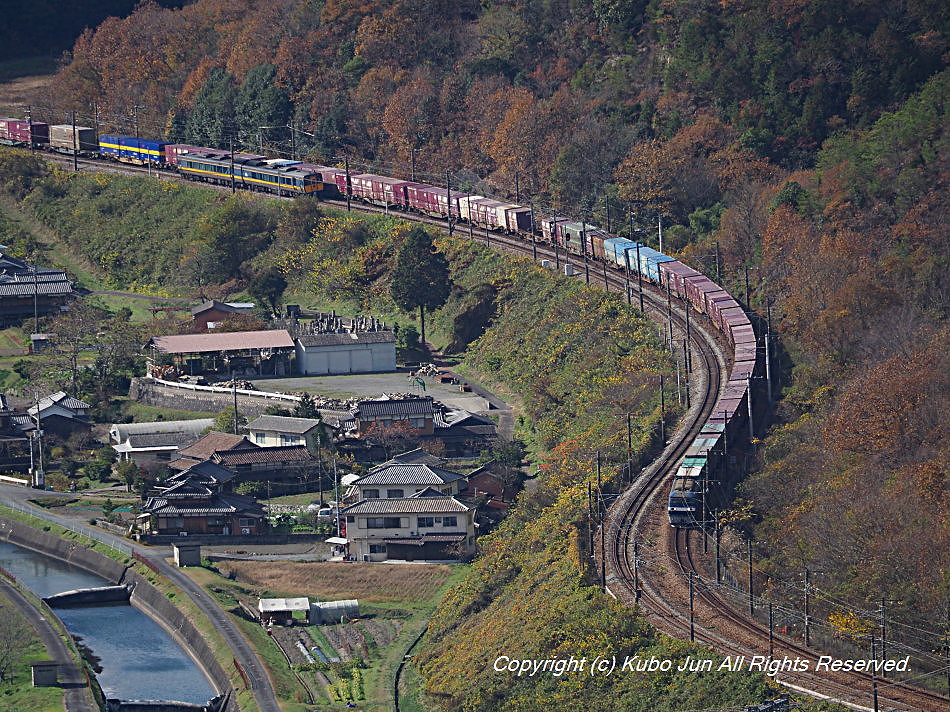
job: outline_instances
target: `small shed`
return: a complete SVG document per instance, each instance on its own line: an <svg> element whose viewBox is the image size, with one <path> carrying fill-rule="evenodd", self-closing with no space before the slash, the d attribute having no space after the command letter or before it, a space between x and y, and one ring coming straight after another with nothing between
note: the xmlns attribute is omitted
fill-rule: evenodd
<svg viewBox="0 0 950 712"><path fill-rule="evenodd" d="M196 566L201 566L201 546L198 544L182 544L173 542L172 545L174 560L175 564L179 567Z"/></svg>
<svg viewBox="0 0 950 712"><path fill-rule="evenodd" d="M317 625L338 623L359 618L358 600L354 599L316 602L310 604L308 620L311 624Z"/></svg>
<svg viewBox="0 0 950 712"><path fill-rule="evenodd" d="M308 598L302 597L300 598L281 598L259 599L258 609L262 623L276 623L284 625L293 625L293 612L298 611L310 611L310 603Z"/></svg>
<svg viewBox="0 0 950 712"><path fill-rule="evenodd" d="M32 687L53 687L58 685L58 676L59 664L54 661L40 661L31 663Z"/></svg>

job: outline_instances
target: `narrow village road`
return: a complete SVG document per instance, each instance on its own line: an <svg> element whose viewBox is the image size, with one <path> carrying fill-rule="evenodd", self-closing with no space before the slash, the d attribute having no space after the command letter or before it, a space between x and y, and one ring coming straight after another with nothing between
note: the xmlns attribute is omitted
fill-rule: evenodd
<svg viewBox="0 0 950 712"><path fill-rule="evenodd" d="M67 712L99 712L98 706L94 701L91 690L78 664L74 659L65 643L51 623L35 605L12 583L0 576L0 595L8 599L23 615L31 626L36 630L52 660L58 664L58 674L59 686L64 692L65 707Z"/></svg>
<svg viewBox="0 0 950 712"><path fill-rule="evenodd" d="M261 712L281 712L272 684L260 660L247 640L217 603L185 574L165 559L171 554L168 547L146 547L101 530L95 530L95 538L122 551L133 551L155 565L161 573L181 588L208 617L211 622L226 641L235 659L244 670ZM38 497L62 495L12 485L0 484L0 502L14 504L17 509L27 510L35 516L86 535L91 528L33 505L27 501Z"/></svg>

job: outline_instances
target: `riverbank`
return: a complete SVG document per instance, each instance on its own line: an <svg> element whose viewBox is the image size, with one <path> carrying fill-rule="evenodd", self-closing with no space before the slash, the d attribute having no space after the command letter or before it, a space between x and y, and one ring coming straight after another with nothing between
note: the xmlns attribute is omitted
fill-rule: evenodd
<svg viewBox="0 0 950 712"><path fill-rule="evenodd" d="M0 538L22 547L74 565L114 584L131 584L135 586L131 603L164 629L192 659L222 698L222 709L232 712L238 712L249 708L238 704L231 681L219 661L219 657L188 617L184 594L164 585L161 591L153 584L157 574L114 549L112 558L94 548L105 548L102 543L63 539L53 534L70 534L78 540L78 536L65 529L54 533L53 526L37 521L39 529L22 520L26 515L11 511L0 512ZM145 568L145 573L138 571L138 567Z"/></svg>

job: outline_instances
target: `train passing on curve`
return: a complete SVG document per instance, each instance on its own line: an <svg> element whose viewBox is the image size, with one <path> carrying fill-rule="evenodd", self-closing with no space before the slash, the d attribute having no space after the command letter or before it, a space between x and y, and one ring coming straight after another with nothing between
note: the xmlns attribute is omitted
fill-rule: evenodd
<svg viewBox="0 0 950 712"><path fill-rule="evenodd" d="M605 262L616 269L638 274L707 318L712 327L719 331L732 349L729 377L709 418L688 449L675 474L668 500L668 519L673 527L697 527L703 524L708 496L714 487L727 487L735 477L729 473L730 447L749 435L746 430L753 412L752 379L760 377L756 334L744 308L717 283L694 269L646 245L608 233L597 226L556 216L543 216L537 221L534 208L439 186L371 173L355 173L341 168L159 140L110 134L96 137L94 129L71 124L53 125L21 119L0 118L0 143L106 159L175 171L190 180L286 196L311 195L329 199L348 197L370 204L466 223L485 230L525 236L532 241L539 239L574 255Z"/></svg>

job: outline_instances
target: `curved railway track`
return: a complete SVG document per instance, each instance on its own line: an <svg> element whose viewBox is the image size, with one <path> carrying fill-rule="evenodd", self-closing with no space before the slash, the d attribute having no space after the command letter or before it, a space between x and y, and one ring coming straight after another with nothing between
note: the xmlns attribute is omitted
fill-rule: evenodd
<svg viewBox="0 0 950 712"><path fill-rule="evenodd" d="M719 337L711 332L694 315L689 330L693 368L688 384L693 403L659 457L639 474L611 507L606 520L606 591L626 605L636 605L657 628L676 637L693 638L725 655L768 656L770 639L774 655L808 661L809 671L784 671L775 676L777 682L797 692L842 703L851 708L873 712L875 685L880 712L947 712L950 708L950 698L931 691L857 672L819 674L813 670L818 653L786 637L779 636L743 614L716 592L716 584L705 579L694 557L690 531L669 527L665 515L665 502L670 480L679 460L711 414L720 390L721 378L729 364ZM550 246L456 224L455 231L512 253L583 266L578 255L556 254ZM646 284L643 293L646 314L662 324L671 319L680 339L686 337L684 306L676 302L669 312L666 295ZM617 272L592 261L575 278L588 278L591 284L628 295L628 284ZM95 169L132 174L153 174L166 179L183 180L176 173L82 158L78 164ZM353 202L353 210L392 214L448 231L445 220ZM682 611L689 609L689 578L693 578L693 618ZM72 157L52 155L54 161L72 165ZM346 201L325 201L336 207L346 207ZM227 192L228 187L208 186Z"/></svg>

